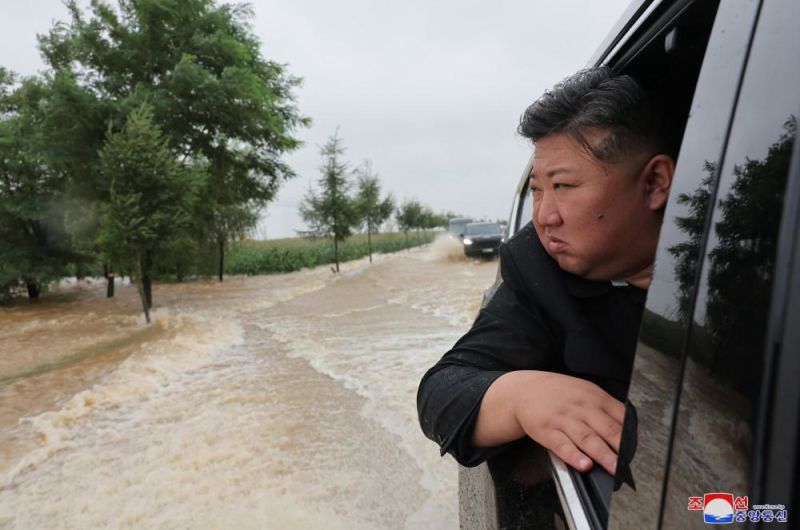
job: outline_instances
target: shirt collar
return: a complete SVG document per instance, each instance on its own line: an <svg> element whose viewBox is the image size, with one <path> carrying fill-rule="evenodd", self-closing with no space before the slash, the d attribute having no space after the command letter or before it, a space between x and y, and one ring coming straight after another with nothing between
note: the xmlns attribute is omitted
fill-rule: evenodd
<svg viewBox="0 0 800 530"><path fill-rule="evenodd" d="M600 296L606 293L612 289L612 283L607 280L599 281L586 279L566 273L566 283L567 289L571 295L580 298L587 298Z"/></svg>

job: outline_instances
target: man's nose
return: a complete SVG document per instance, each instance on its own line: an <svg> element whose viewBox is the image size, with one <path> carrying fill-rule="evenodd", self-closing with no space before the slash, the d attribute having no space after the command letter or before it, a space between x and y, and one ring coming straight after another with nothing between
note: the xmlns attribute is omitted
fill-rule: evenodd
<svg viewBox="0 0 800 530"><path fill-rule="evenodd" d="M554 226L560 224L561 218L556 204L550 193L542 192L540 199L534 206L534 221L540 226Z"/></svg>

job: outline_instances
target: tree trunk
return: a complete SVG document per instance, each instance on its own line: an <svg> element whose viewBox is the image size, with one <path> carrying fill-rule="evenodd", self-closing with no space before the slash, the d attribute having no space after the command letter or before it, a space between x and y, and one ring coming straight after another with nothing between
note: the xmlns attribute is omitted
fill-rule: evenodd
<svg viewBox="0 0 800 530"><path fill-rule="evenodd" d="M37 284L30 280L26 280L26 284L29 300L37 300L40 294L40 290Z"/></svg>
<svg viewBox="0 0 800 530"><path fill-rule="evenodd" d="M408 231L405 231L406 247L407 251L410 252L410 247L409 242Z"/></svg>
<svg viewBox="0 0 800 530"><path fill-rule="evenodd" d="M340 271L339 264L339 255L338 240L334 235L335 255L335 268L337 273L341 272Z"/></svg>
<svg viewBox="0 0 800 530"><path fill-rule="evenodd" d="M141 271L142 275L142 283L144 291L145 299L147 303L148 309L152 308L153 303L152 298L152 281L150 275L150 271L152 268L152 260L149 252L145 252L143 265L144 269Z"/></svg>
<svg viewBox="0 0 800 530"><path fill-rule="evenodd" d="M223 282L224 264L224 248L225 240L218 240L219 260L218 278L219 282Z"/></svg>
<svg viewBox="0 0 800 530"><path fill-rule="evenodd" d="M107 298L110 298L114 296L115 280L115 274L110 271L110 267L107 263L103 265L104 276L107 281Z"/></svg>
<svg viewBox="0 0 800 530"><path fill-rule="evenodd" d="M143 310L145 315L146 323L150 325L149 307L147 299L145 292L144 281L141 252L137 252L137 276L138 276L136 284L139 292L141 301L143 306Z"/></svg>
<svg viewBox="0 0 800 530"><path fill-rule="evenodd" d="M372 258L371 237L371 227L369 222L369 220L367 224L368 230L368 244L369 262L372 263Z"/></svg>

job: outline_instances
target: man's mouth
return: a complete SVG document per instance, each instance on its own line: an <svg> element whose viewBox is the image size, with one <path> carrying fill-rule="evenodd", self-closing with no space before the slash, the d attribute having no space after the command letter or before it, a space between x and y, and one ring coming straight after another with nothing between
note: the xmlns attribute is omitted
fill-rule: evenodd
<svg viewBox="0 0 800 530"><path fill-rule="evenodd" d="M563 250L567 247L566 242L556 237L548 236L548 241L547 245L550 252L558 252Z"/></svg>

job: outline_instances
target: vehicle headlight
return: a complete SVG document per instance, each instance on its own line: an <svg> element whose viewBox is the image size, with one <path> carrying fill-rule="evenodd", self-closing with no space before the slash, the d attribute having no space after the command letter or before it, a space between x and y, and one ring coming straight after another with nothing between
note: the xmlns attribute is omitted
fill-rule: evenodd
<svg viewBox="0 0 800 530"><path fill-rule="evenodd" d="M463 241L464 244L466 245L470 245L474 242L471 239L467 238L466 237Z"/></svg>

